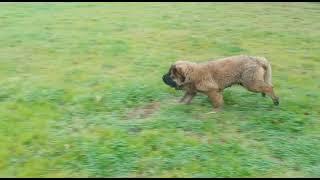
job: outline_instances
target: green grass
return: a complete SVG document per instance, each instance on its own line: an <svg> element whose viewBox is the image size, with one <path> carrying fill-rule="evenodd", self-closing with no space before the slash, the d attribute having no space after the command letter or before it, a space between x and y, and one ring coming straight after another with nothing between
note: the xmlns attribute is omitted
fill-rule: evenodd
<svg viewBox="0 0 320 180"><path fill-rule="evenodd" d="M1 3L0 20L0 166L0 177L299 177L320 177L320 58L320 25L319 21L320 5L314 3L92 3ZM173 62L180 59L186 59L198 62L237 54L244 54L267 57L271 62L273 70L273 80L275 91L280 98L280 107L274 107L270 99L235 86L224 91L225 106L221 113L205 114L211 110L211 102L203 95L197 96L191 105L182 105L175 102L184 94L175 91L164 84L161 78Z"/></svg>

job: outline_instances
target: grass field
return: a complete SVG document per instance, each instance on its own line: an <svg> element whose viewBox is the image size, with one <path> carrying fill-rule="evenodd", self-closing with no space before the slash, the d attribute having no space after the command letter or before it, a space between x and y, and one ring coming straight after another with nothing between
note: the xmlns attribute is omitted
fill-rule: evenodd
<svg viewBox="0 0 320 180"><path fill-rule="evenodd" d="M315 3L93 3L5 3L0 6L0 177L320 177L320 5ZM214 114L205 114L211 111L211 103L205 95L198 95L190 105L177 104L177 100L184 94L169 88L160 79L173 62L182 58L198 62L239 54L265 56L272 63L274 88L280 99L280 107L274 106L270 98L264 98L259 94L249 92L239 87L228 88L224 93L225 106L222 112Z"/></svg>

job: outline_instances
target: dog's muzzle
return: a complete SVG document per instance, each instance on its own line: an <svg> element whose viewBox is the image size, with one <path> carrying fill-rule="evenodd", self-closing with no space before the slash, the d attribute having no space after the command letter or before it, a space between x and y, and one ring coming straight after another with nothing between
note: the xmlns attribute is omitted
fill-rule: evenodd
<svg viewBox="0 0 320 180"><path fill-rule="evenodd" d="M164 82L164 83L171 87L175 88L176 86L177 88L177 85L175 81L173 81L169 74L165 74L165 76L164 74L162 78Z"/></svg>
<svg viewBox="0 0 320 180"><path fill-rule="evenodd" d="M171 87L177 89L175 90L180 90L181 88L181 87L177 85L175 81L173 81L169 74L165 74L165 76L164 74L162 78L164 82L164 83Z"/></svg>

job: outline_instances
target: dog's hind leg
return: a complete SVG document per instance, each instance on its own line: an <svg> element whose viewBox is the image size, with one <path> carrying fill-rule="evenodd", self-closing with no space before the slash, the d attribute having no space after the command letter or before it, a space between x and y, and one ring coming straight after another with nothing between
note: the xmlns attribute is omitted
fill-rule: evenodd
<svg viewBox="0 0 320 180"><path fill-rule="evenodd" d="M272 102L276 105L279 105L279 97L276 96L272 86L268 84L263 81L253 81L255 82L251 82L248 86L247 84L246 87L249 91L255 92L259 92L269 96L274 101Z"/></svg>
<svg viewBox="0 0 320 180"><path fill-rule="evenodd" d="M264 68L263 67L260 67L256 68L251 68L244 72L243 76L243 80L244 80L242 83L245 88L252 92L261 93L263 97L264 96L267 95L272 98L274 104L277 105L279 104L279 99L275 94L273 90L273 87L271 83L271 77L269 73L268 73L266 77L266 72Z"/></svg>

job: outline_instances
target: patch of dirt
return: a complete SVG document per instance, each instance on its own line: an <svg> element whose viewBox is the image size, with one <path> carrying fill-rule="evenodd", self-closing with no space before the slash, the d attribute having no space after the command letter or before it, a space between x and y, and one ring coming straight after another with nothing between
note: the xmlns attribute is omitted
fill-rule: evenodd
<svg viewBox="0 0 320 180"><path fill-rule="evenodd" d="M125 119L144 119L149 117L160 108L160 103L158 102L153 102L144 106L135 108L127 113Z"/></svg>

